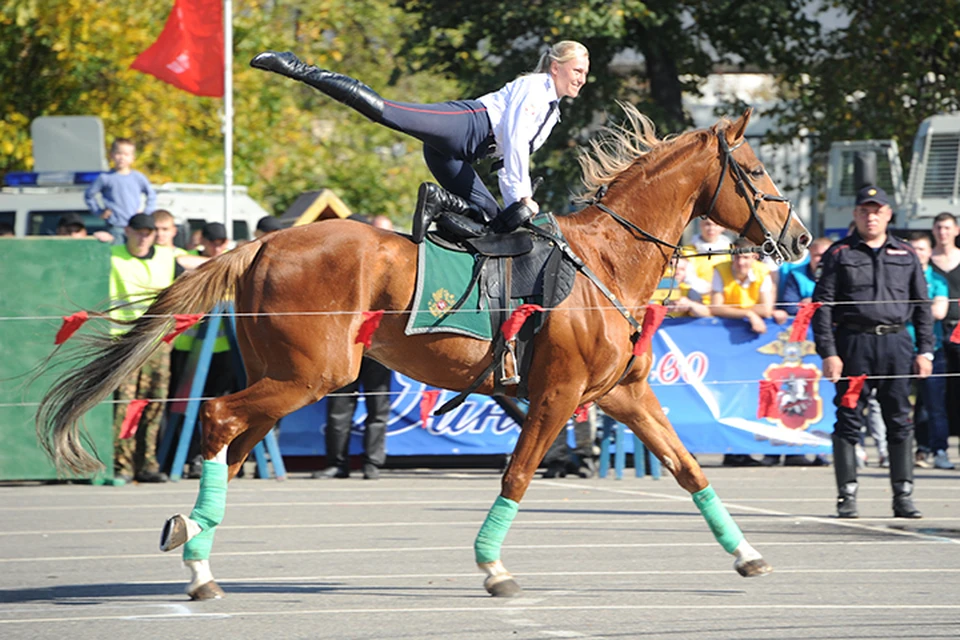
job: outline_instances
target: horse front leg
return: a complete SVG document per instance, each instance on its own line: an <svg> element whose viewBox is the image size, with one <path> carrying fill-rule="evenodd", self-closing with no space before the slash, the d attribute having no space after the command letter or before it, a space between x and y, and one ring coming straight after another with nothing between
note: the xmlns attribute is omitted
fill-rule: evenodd
<svg viewBox="0 0 960 640"><path fill-rule="evenodd" d="M726 552L735 556L734 568L741 576L748 577L760 576L771 572L772 568L750 544L708 481L698 463L683 445L645 379L628 385L617 387L597 403L606 414L629 427L674 476L679 484L691 494L693 500L718 542Z"/></svg>
<svg viewBox="0 0 960 640"><path fill-rule="evenodd" d="M536 398L531 395L530 408L513 454L501 482L502 490L490 510L476 537L474 545L476 565L487 575L484 582L485 589L493 596L508 597L519 595L522 591L519 585L503 564L501 558L501 546L518 511L520 503L547 450L576 409L582 390L556 385L548 392L542 393Z"/></svg>

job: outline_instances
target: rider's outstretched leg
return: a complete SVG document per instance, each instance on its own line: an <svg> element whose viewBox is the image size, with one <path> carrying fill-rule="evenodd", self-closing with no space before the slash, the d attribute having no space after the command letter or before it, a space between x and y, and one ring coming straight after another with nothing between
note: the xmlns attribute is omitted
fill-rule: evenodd
<svg viewBox="0 0 960 640"><path fill-rule="evenodd" d="M374 122L381 124L386 124L383 120L383 99L368 86L351 77L304 63L291 52L266 51L255 56L250 63L252 67L273 72L300 81L313 87L334 99L356 110Z"/></svg>

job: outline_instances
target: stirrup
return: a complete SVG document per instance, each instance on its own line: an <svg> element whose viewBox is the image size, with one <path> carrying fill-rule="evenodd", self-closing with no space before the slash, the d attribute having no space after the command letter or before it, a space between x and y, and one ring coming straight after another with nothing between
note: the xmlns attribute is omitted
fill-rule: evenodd
<svg viewBox="0 0 960 640"><path fill-rule="evenodd" d="M506 342L506 349L502 355L501 364L501 378L500 383L504 385L516 385L520 383L520 378L518 370L518 364L514 347L513 341ZM513 358L514 370L513 376L507 376L507 361L508 357Z"/></svg>

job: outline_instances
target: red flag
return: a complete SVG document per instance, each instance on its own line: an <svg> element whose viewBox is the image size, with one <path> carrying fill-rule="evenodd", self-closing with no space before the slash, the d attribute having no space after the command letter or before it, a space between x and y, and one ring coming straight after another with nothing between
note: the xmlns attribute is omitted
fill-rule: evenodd
<svg viewBox="0 0 960 640"><path fill-rule="evenodd" d="M801 303L791 329L789 342L802 342L806 337L809 325L816 310L823 305L819 302L813 303Z"/></svg>
<svg viewBox="0 0 960 640"><path fill-rule="evenodd" d="M642 323L641 334L634 346L633 355L639 356L649 350L653 337L663 320L668 310L665 305L653 304L647 306L646 312Z"/></svg>
<svg viewBox="0 0 960 640"><path fill-rule="evenodd" d="M55 345L63 344L67 340L88 320L88 313L85 311L80 311L68 316L64 316L62 325L55 337Z"/></svg>
<svg viewBox="0 0 960 640"><path fill-rule="evenodd" d="M778 392L778 387L777 383L771 380L761 380L759 384L759 398L757 414L757 418L775 418L779 417L777 398Z"/></svg>
<svg viewBox="0 0 960 640"><path fill-rule="evenodd" d="M951 333L949 340L952 343L960 343L960 324L958 324Z"/></svg>
<svg viewBox="0 0 960 640"><path fill-rule="evenodd" d="M439 399L440 394L440 390L426 390L422 392L420 404L420 408L421 428L427 428L428 420Z"/></svg>
<svg viewBox="0 0 960 640"><path fill-rule="evenodd" d="M359 329L354 342L363 344L368 349L371 347L373 334L378 328L384 314L382 309L377 311L367 311L363 312L363 321Z"/></svg>
<svg viewBox="0 0 960 640"><path fill-rule="evenodd" d="M843 395L841 401L842 406L851 409L856 409L859 401L859 398L867 376L865 374L860 376L853 376L849 378L849 385L847 390Z"/></svg>
<svg viewBox="0 0 960 640"><path fill-rule="evenodd" d="M150 401L146 399L138 399L130 402L126 410L123 422L122 422L119 439L127 439L135 435L137 431L140 418L145 408Z"/></svg>
<svg viewBox="0 0 960 640"><path fill-rule="evenodd" d="M223 13L222 0L177 0L158 39L131 64L131 68L150 74L161 80L198 96L224 97L224 66Z"/></svg>
<svg viewBox="0 0 960 640"><path fill-rule="evenodd" d="M174 331L163 338L163 341L168 344L172 343L175 338L194 325L202 319L204 314L174 314L175 324Z"/></svg>
<svg viewBox="0 0 960 640"><path fill-rule="evenodd" d="M542 312L543 308L539 305L535 304L522 304L514 310L509 318L505 321L501 327L501 331L504 335L504 339L508 341L514 338L529 316L536 312Z"/></svg>

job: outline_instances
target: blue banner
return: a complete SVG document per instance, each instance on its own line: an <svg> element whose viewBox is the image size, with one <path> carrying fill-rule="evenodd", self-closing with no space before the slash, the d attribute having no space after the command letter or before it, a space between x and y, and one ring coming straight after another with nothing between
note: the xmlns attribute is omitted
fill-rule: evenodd
<svg viewBox="0 0 960 640"><path fill-rule="evenodd" d="M648 381L685 446L693 453L727 453L796 454L831 453L830 437L834 420L834 384L821 382L820 359L809 336L804 342L788 342L790 325L780 325L770 321L764 334L755 334L746 322L710 318L702 319L666 319L653 340L654 361ZM485 396L471 395L463 405L446 415L429 417L425 428L420 419L421 393L432 388L394 372L391 384L391 409L387 429L387 453L392 456L427 455L483 455L512 453L520 430L495 402ZM326 399L293 413L281 421L280 446L285 456L325 455L323 432L326 420ZM775 418L757 418L760 380L776 383ZM361 396L354 418L351 453L362 453L362 427L367 412ZM453 397L456 392L442 391L436 407Z"/></svg>

